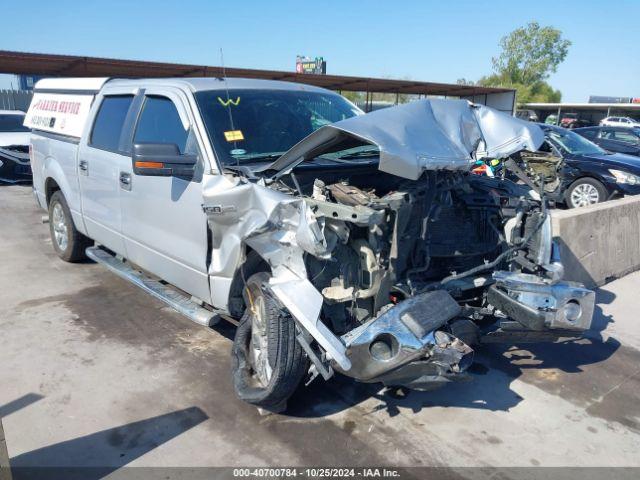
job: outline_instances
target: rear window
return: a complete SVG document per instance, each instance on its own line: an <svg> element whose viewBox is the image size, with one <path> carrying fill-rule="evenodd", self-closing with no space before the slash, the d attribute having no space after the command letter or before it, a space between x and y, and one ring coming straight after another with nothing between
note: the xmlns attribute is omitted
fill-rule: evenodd
<svg viewBox="0 0 640 480"><path fill-rule="evenodd" d="M31 130L27 127L23 126L24 119L24 115L14 114L2 114L0 117L0 132L28 132Z"/></svg>
<svg viewBox="0 0 640 480"><path fill-rule="evenodd" d="M104 98L100 107L94 123L90 139L90 146L100 149L115 152L119 151L119 147L120 139L124 122L133 99L133 95L122 95L120 96L108 96Z"/></svg>

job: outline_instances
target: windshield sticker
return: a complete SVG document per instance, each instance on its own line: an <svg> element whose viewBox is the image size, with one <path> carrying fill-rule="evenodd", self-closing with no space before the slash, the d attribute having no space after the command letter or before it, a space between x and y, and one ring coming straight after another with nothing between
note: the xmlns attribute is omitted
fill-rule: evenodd
<svg viewBox="0 0 640 480"><path fill-rule="evenodd" d="M246 154L246 150L242 149L234 149L230 151L231 156L232 155L242 155Z"/></svg>
<svg viewBox="0 0 640 480"><path fill-rule="evenodd" d="M236 97L235 101L231 99L225 100L224 101L221 97L217 97L217 99L222 106L227 107L231 104L231 105L236 106L238 106L240 102L240 96Z"/></svg>
<svg viewBox="0 0 640 480"><path fill-rule="evenodd" d="M244 140L244 138L243 134L241 130L232 130L228 131L224 131L224 135L227 142L231 142Z"/></svg>

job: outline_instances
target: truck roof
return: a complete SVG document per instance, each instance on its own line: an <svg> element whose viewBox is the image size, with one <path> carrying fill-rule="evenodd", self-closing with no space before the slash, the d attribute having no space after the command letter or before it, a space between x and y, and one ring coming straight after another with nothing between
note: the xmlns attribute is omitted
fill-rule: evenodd
<svg viewBox="0 0 640 480"><path fill-rule="evenodd" d="M307 91L328 92L328 90L319 87L303 84L290 82L270 80L239 78L227 78L225 82L222 78L210 77L199 78L195 77L183 77L179 78L134 79L129 80L123 79L116 79L109 81L109 85L166 85L185 86L194 92L198 91L234 89L252 89L285 90Z"/></svg>
<svg viewBox="0 0 640 480"><path fill-rule="evenodd" d="M72 91L76 90L89 91L98 91L104 86L143 86L156 85L185 87L194 92L209 90L244 89L282 90L328 92L329 90L314 86L299 83L271 80L251 79L230 77L225 80L215 77L179 77L177 78L153 78L147 79L143 78L131 79L87 78L49 78L38 81L35 86L35 91Z"/></svg>

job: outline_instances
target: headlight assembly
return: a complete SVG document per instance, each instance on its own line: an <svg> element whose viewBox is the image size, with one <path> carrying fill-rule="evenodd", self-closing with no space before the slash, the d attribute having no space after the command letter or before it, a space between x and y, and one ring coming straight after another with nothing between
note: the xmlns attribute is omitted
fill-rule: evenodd
<svg viewBox="0 0 640 480"><path fill-rule="evenodd" d="M626 184L633 185L640 185L640 177L627 172L622 171L613 169L609 169L609 171L616 179L616 183Z"/></svg>

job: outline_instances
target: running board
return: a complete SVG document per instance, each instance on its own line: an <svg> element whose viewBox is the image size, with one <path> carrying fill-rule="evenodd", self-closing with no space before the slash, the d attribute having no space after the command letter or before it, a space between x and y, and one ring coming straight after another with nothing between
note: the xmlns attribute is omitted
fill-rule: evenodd
<svg viewBox="0 0 640 480"><path fill-rule="evenodd" d="M196 323L206 326L211 326L219 322L220 316L216 313L208 310L202 307L186 295L179 292L173 288L149 277L142 272L134 269L127 263L120 260L99 247L88 247L85 252L88 257L98 263L103 265L109 270L124 279L139 287L156 298L161 300L177 311Z"/></svg>

